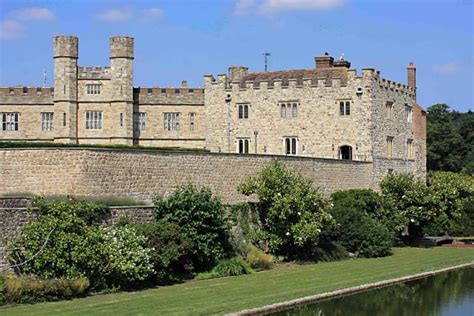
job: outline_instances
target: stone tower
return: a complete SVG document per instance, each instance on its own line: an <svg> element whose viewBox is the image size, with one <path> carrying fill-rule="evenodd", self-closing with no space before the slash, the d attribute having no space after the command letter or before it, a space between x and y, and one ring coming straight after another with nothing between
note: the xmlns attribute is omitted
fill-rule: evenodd
<svg viewBox="0 0 474 316"><path fill-rule="evenodd" d="M55 141L70 143L77 143L77 112L78 108L77 73L78 45L78 38L74 36L56 36L54 39L54 99L54 128L56 132Z"/></svg>
<svg viewBox="0 0 474 316"><path fill-rule="evenodd" d="M114 129L116 136L125 139L124 144L133 145L133 71L134 49L134 39L130 37L115 36L110 38L110 55L111 77L111 85L113 88L111 94L111 104L115 110L112 115L112 120L116 122L118 127Z"/></svg>

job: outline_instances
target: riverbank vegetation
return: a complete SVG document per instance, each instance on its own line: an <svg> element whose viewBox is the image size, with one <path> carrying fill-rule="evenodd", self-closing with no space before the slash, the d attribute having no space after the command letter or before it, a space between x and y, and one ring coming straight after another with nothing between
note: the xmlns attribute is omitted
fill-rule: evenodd
<svg viewBox="0 0 474 316"><path fill-rule="evenodd" d="M252 274L258 270L279 269L289 263L310 263L342 260L348 264L354 261L342 259L383 257L391 255L393 246L408 245L415 239L428 234L473 235L474 182L472 176L449 173L431 173L426 184L407 175L397 174L386 177L381 184L381 194L367 189L334 192L331 197L324 196L311 182L274 161L262 169L260 173L244 181L238 188L241 193L251 197L254 201L226 207L208 188L197 188L191 185L179 187L170 196L156 196L153 222L144 225L130 224L124 219L114 227L102 227L102 220L109 210L105 205L83 200L50 200L36 197L33 204L37 219L24 226L21 235L11 240L8 246L10 266L21 278L11 276L0 281L0 295L5 303L15 303L62 299L100 292L111 292L184 282L194 278L203 279ZM65 284L45 293L41 284ZM27 285L30 277L38 285L38 294ZM79 291L74 287L76 283L83 284Z"/></svg>

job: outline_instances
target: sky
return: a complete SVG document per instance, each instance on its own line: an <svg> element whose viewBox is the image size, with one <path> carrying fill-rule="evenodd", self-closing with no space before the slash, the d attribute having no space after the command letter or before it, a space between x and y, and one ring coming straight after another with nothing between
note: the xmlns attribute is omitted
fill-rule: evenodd
<svg viewBox="0 0 474 316"><path fill-rule="evenodd" d="M180 86L182 80L188 80L190 86L197 87L203 86L203 75L225 73L230 65L247 65L251 71L264 71L264 52L270 52L269 70L314 68L314 57L328 52L337 59L342 55L361 73L361 68L374 68L381 71L382 78L406 84L406 67L411 60L417 68L418 103L426 108L435 103L446 103L453 109L463 112L474 109L474 0L219 0L171 0L155 1L147 0L125 1L115 0L0 0L0 86L42 86L44 68L48 77L46 86L52 86L53 61L52 56L52 38L56 35L74 35L79 37L79 66L105 66L109 64L108 38L117 34L135 37L134 86Z"/></svg>

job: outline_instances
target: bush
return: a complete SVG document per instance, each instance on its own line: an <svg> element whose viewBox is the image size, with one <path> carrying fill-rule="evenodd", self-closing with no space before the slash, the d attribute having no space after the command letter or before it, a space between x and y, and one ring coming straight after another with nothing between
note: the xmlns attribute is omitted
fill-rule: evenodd
<svg viewBox="0 0 474 316"><path fill-rule="evenodd" d="M179 233L183 240L192 241L192 247L186 250L187 257L192 265L193 270L197 272L209 270L221 259L231 252L229 225L224 215L224 208L221 202L218 198L212 196L210 189L206 188L199 190L191 185L179 187L168 198L160 197L154 198L156 220L175 224Z"/></svg>
<svg viewBox="0 0 474 316"><path fill-rule="evenodd" d="M251 244L247 246L247 250L246 259L249 264L251 268L258 270L267 270L271 269L274 265L274 258L272 255L268 254L256 247Z"/></svg>
<svg viewBox="0 0 474 316"><path fill-rule="evenodd" d="M370 216L367 210L373 214L386 214L378 209L382 207L375 202L379 200L379 196L368 190L350 190L348 191L340 191L333 194L333 206L331 212L333 217L339 225L334 234L338 241L349 251L361 257L379 257L391 254L391 247L393 243L393 234L380 222Z"/></svg>
<svg viewBox="0 0 474 316"><path fill-rule="evenodd" d="M9 275L0 277L4 280L0 280L0 295L3 299L0 303L6 304L17 303L31 303L45 301L53 301L63 299L70 299L76 297L84 296L86 294L90 284L88 279L84 277L73 279L55 279L45 280L29 276L22 276Z"/></svg>
<svg viewBox="0 0 474 316"><path fill-rule="evenodd" d="M193 241L181 234L179 225L165 220L161 220L152 224L136 225L137 230L144 236L146 236L149 246L152 250L150 254L152 263L154 267L155 275L160 283L168 283L177 281L191 276L194 269L191 257L193 246Z"/></svg>
<svg viewBox="0 0 474 316"><path fill-rule="evenodd" d="M42 279L51 279L62 278L73 279L86 276L90 281L93 290L100 290L109 287L122 286L126 283L144 279L149 273L149 265L148 251L144 248L145 240L129 229L121 227L115 228L103 228L99 227L102 217L107 211L106 207L90 202L73 200L67 201L50 201L41 198L33 200L33 206L37 207L38 218L23 227L21 236L13 239L8 245L9 253L8 261L14 265L20 263L26 263L16 269L21 273L34 275Z"/></svg>
<svg viewBox="0 0 474 316"><path fill-rule="evenodd" d="M316 247L323 230L334 224L331 216L328 212L329 204L319 191L313 187L311 182L298 174L286 170L283 165L276 161L272 163L262 169L258 175L250 178L241 184L238 189L242 194L249 195L256 194L258 198L254 212L258 215L260 227L252 237L252 242L259 245L268 250L273 254L283 256L286 260L301 259L308 259L306 254L311 253L311 248Z"/></svg>
<svg viewBox="0 0 474 316"><path fill-rule="evenodd" d="M218 265L212 270L211 274L216 277L235 276L253 273L253 271L247 262L241 258L237 257L233 258L220 261Z"/></svg>

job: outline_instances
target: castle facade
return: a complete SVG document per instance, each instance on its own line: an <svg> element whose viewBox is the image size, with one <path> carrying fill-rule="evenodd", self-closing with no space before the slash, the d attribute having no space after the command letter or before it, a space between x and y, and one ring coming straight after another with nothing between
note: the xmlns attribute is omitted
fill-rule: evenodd
<svg viewBox="0 0 474 316"><path fill-rule="evenodd" d="M212 152L296 156L373 162L374 178L380 178L391 172L410 172L424 179L426 172L426 113L416 102L416 69L411 62L407 69L408 84L401 84L382 78L379 71L364 67L359 75L347 60L335 60L327 54L315 58L315 67L311 69L264 72L249 72L247 67L230 67L228 74L204 76L204 87L189 88L184 80L181 87L133 87L134 38L113 36L110 40L110 65L105 67L78 67L78 37L57 35L54 39L54 87L0 87L0 141L44 141L85 144L119 144L163 147L206 148Z"/></svg>

